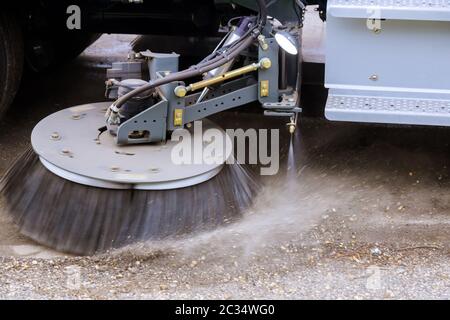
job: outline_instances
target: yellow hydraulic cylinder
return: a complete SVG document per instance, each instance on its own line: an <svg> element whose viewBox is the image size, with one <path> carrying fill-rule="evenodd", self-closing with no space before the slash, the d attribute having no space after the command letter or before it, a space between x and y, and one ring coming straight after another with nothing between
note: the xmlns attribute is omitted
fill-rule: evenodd
<svg viewBox="0 0 450 320"><path fill-rule="evenodd" d="M258 63L254 63L250 65L237 69L228 72L212 78L204 80L191 84L187 87L183 86L179 86L175 88L175 95L179 97L183 97L189 92L194 91L208 87L216 84L221 83L227 80L235 78L260 69L269 69L272 64L270 58L264 58Z"/></svg>

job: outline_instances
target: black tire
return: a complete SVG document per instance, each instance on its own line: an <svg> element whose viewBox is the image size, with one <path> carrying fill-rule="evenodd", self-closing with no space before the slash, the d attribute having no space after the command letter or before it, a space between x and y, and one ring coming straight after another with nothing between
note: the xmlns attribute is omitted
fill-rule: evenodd
<svg viewBox="0 0 450 320"><path fill-rule="evenodd" d="M48 38L41 38L35 39L31 37L27 40L25 48L25 59L27 63L27 67L32 71L37 73L63 65L73 60L81 54L82 52L99 38L102 34L92 34L76 32L69 32L65 31L63 32L55 33L48 36ZM32 48L38 47L40 48L39 52L35 52Z"/></svg>
<svg viewBox="0 0 450 320"><path fill-rule="evenodd" d="M20 26L16 18L9 12L0 11L0 118L4 113L12 102L19 88L20 82L22 75L24 60L23 38Z"/></svg>

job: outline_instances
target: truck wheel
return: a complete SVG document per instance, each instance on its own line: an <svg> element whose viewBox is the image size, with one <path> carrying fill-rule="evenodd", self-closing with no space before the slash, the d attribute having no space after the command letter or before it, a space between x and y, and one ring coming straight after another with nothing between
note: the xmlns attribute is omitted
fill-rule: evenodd
<svg viewBox="0 0 450 320"><path fill-rule="evenodd" d="M11 13L0 11L0 117L2 116L13 100L19 87L22 74L24 59L23 39L21 29L17 19L12 16Z"/></svg>

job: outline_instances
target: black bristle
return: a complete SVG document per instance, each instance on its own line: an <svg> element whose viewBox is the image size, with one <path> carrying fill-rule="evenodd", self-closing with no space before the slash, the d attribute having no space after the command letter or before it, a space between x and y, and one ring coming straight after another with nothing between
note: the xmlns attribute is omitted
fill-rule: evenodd
<svg viewBox="0 0 450 320"><path fill-rule="evenodd" d="M30 147L11 167L0 182L0 195L3 199L7 210L12 216L23 234L42 244L63 252L82 255L89 255L136 242L181 235L222 225L241 216L244 210L250 206L259 188L254 176L249 170L237 164L227 166L214 178L201 184L186 188L162 191L118 190L111 190L85 186L60 178L49 171L41 164L37 156Z"/></svg>

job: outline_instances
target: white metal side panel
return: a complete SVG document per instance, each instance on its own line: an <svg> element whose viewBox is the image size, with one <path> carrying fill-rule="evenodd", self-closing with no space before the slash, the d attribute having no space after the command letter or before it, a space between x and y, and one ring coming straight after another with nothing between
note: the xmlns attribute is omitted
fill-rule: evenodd
<svg viewBox="0 0 450 320"><path fill-rule="evenodd" d="M330 89L330 96L326 108L326 117L332 120L440 125L450 125L450 116L446 110L450 99L450 19L449 2L432 0L415 5L413 1L372 0L330 0L328 4L326 53L326 87ZM439 114L438 121L422 112L416 112L411 116L412 109L398 110L394 106L404 105L433 106L427 109L434 115ZM355 102L378 98L376 111ZM337 106L336 102L338 97L343 97ZM374 25L379 26L379 30L373 29ZM390 99L395 99L394 105ZM410 102L416 100L421 103Z"/></svg>

